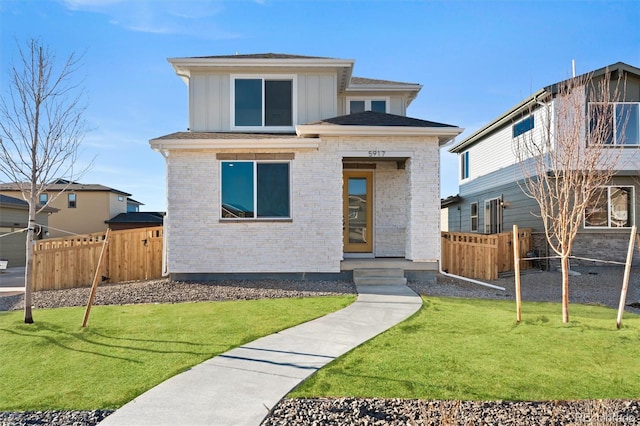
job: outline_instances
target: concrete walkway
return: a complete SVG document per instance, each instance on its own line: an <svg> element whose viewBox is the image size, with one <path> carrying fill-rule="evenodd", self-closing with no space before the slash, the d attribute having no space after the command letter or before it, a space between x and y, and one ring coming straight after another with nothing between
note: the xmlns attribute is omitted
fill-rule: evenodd
<svg viewBox="0 0 640 426"><path fill-rule="evenodd" d="M158 385L122 407L99 424L104 426L165 425L246 425L257 426L286 394L306 378L331 361L407 318L419 310L422 303L421 298L405 285L372 285L368 286L357 286L358 298L356 302L344 309L326 316L257 340L206 361Z"/></svg>

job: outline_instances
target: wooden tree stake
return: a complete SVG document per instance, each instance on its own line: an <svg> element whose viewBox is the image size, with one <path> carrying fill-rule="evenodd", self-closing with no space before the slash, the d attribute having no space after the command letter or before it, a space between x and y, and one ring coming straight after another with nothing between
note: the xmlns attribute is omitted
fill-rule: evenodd
<svg viewBox="0 0 640 426"><path fill-rule="evenodd" d="M519 238L519 234L518 227L515 223L513 226L513 239L514 261L515 283L516 302L517 316L517 323L521 322L522 318L521 305L521 292L520 271Z"/></svg>
<svg viewBox="0 0 640 426"><path fill-rule="evenodd" d="M94 277L91 291L89 300L85 312L82 327L86 327L87 325L88 319L100 279L102 275L101 270L103 261L110 232L110 228L108 228L106 232L99 258Z"/></svg>
<svg viewBox="0 0 640 426"><path fill-rule="evenodd" d="M626 296L628 288L631 266L632 260L633 258L634 242L637 230L637 226L633 225L631 232L630 239L626 261L623 281L617 319L616 325L619 330L621 326L622 317L626 300Z"/></svg>

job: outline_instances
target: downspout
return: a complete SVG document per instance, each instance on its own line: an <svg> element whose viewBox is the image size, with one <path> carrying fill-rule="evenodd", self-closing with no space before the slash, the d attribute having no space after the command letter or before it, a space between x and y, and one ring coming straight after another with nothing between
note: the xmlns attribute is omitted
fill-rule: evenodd
<svg viewBox="0 0 640 426"><path fill-rule="evenodd" d="M168 239L168 222L169 224L168 193L169 190L168 185L168 164L165 164L165 171L166 201L167 210L163 219L163 231L162 266L162 276L166 278L169 274L168 269L168 251L167 247ZM168 159L169 155L168 151L163 149L161 143L158 148L154 148L155 151L160 153L165 159L165 162L168 163Z"/></svg>
<svg viewBox="0 0 640 426"><path fill-rule="evenodd" d="M438 264L439 268L439 273L445 276L469 282L490 288L498 290L504 291L507 290L503 287L498 286L484 282L469 278L453 274L448 273L442 270L441 263L439 260Z"/></svg>

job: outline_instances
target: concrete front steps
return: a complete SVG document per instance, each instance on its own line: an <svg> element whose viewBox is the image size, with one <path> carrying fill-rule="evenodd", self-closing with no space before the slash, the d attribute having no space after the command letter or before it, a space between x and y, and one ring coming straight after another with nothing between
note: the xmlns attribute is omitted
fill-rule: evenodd
<svg viewBox="0 0 640 426"><path fill-rule="evenodd" d="M399 268L361 268L353 270L353 280L356 285L407 285L407 280L404 276L404 270Z"/></svg>

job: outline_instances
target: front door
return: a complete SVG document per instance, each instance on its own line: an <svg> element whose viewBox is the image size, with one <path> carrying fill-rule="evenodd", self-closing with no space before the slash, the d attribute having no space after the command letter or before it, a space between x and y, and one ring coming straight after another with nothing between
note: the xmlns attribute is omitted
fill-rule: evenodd
<svg viewBox="0 0 640 426"><path fill-rule="evenodd" d="M371 253L373 250L373 216L372 189L373 173L370 171L343 171L343 205L344 229L343 233L345 253Z"/></svg>

